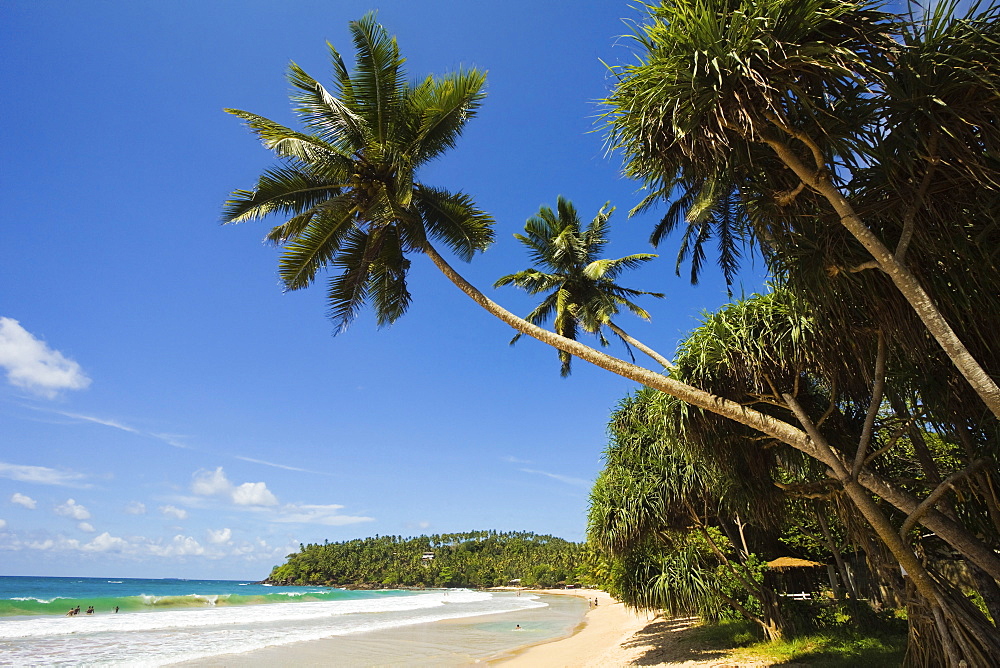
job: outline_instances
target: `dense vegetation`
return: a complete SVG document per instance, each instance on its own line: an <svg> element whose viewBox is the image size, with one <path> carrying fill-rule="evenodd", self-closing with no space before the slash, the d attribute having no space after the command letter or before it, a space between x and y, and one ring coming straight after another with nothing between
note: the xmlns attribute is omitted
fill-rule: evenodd
<svg viewBox="0 0 1000 668"><path fill-rule="evenodd" d="M1000 4L977 4L960 17L957 3L945 2L905 17L866 0L661 0L635 28L636 63L618 68L607 104L608 141L649 194L632 213L665 203L668 211L650 235L654 246L681 231L678 265L690 257L694 279L703 268L709 243L717 243L720 268L731 279L748 248L764 257L774 280L772 292L745 299L707 316L672 361L629 336L616 324L621 310L646 315L630 298L653 293L620 287L617 274L652 258L646 254L601 260L608 211L584 230L568 201L530 221L522 238L536 267L500 280L546 298L527 319L517 318L470 284L437 252L440 243L466 262L493 242L493 219L468 196L419 182L418 169L452 147L483 101L484 73L474 70L407 83L397 44L370 15L351 25L358 58L353 73L331 47L335 85L332 93L293 64L289 76L304 133L247 112L235 111L283 162L227 202L227 222L280 216L267 238L284 248L279 271L287 289L306 288L324 268L334 270L328 293L331 317L341 329L366 305L384 325L407 311L409 256L425 256L474 302L519 332L559 349L564 374L575 357L647 386L622 404L614 416L607 468L594 490L590 535L603 555L589 567L634 606L714 616L743 615L776 639L828 618L864 623L882 608L904 609L908 625L907 663L914 665L986 665L1000 653L1000 476L997 471L1000 407L1000 271ZM832 567L828 587L845 605L797 613L764 560L785 555L807 556ZM439 561L394 564L390 540L376 554L383 580L405 580L424 568L435 584L485 585L534 576L503 569L462 571L445 562L487 539L455 539ZM299 555L306 567L277 579L374 581L359 569L324 572L316 565L329 546L309 546ZM604 328L655 360L654 371L582 344L577 335L592 334L605 346ZM554 317L556 332L539 326Z"/></svg>
<svg viewBox="0 0 1000 668"><path fill-rule="evenodd" d="M483 588L508 585L518 579L520 585L548 587L586 580L587 553L583 545L551 536L522 532L476 531L404 538L400 536L378 536L342 542L302 545L299 552L290 554L286 563L274 568L267 581L279 584L316 584L361 587L460 587Z"/></svg>

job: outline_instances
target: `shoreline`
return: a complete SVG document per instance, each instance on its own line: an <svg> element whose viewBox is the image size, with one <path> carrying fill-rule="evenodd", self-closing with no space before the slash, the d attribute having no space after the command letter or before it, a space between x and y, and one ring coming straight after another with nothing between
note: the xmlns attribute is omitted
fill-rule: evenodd
<svg viewBox="0 0 1000 668"><path fill-rule="evenodd" d="M599 666L607 667L627 665L621 646L653 621L654 617L631 611L604 591L588 589L551 589L547 590L529 590L534 593L558 596L573 596L597 600L597 606L589 609L581 622L568 637L545 641L523 647L505 656L489 660L488 664L513 668L545 668Z"/></svg>
<svg viewBox="0 0 1000 668"><path fill-rule="evenodd" d="M603 591L590 589L524 589L523 593L560 598L597 599L597 605L587 610L576 626L567 626L568 633L532 642L526 633L525 644L488 655L465 654L461 648L434 661L401 653L384 657L372 665L397 666L467 665L480 664L510 668L617 668L636 665L691 668L717 666L725 659L726 651L705 650L689 640L685 632L697 624L696 619L667 619L654 614L636 613ZM361 661L343 665L371 665L361 658L366 651L379 652L386 646L400 642L400 651L405 652L405 646L416 650L429 641L439 645L448 645L446 628L458 625L483 623L482 619L456 618L352 636L342 636L269 647L238 654L229 654L172 664L202 668L238 667L242 668L337 665L335 656L352 655ZM518 588L498 588L493 591L515 592ZM492 622L486 621L508 628L509 621ZM526 613L520 613L520 622L525 623ZM511 613L501 613L509 620ZM531 622L524 629L530 633Z"/></svg>

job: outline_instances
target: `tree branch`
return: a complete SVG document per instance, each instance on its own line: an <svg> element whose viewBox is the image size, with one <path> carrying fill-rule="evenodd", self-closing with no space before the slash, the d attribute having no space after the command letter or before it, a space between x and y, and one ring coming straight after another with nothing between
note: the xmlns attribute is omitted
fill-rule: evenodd
<svg viewBox="0 0 1000 668"><path fill-rule="evenodd" d="M991 461L989 458L981 458L972 463L968 468L952 474L946 478L908 515L899 531L901 537L905 540L906 535L916 524L924 513L931 509L949 489L953 489L955 483L977 471Z"/></svg>
<svg viewBox="0 0 1000 668"><path fill-rule="evenodd" d="M885 387L887 347L884 333L880 330L877 334L877 352L871 400L863 427L851 472L852 478L856 479L865 461L865 456L872 439L874 431L874 424L879 410L881 406Z"/></svg>

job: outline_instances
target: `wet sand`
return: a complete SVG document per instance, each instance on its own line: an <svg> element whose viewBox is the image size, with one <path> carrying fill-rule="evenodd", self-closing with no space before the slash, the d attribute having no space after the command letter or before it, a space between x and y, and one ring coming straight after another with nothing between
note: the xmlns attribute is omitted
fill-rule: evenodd
<svg viewBox="0 0 1000 668"><path fill-rule="evenodd" d="M494 663L505 668L616 668L635 665L685 668L704 667L734 668L741 665L725 660L726 653L702 648L688 636L687 631L697 624L696 618L670 619L635 613L604 592L589 590L552 590L538 593L581 596L598 599L598 606L589 611L581 628L570 637L526 648L507 660L502 660Z"/></svg>
<svg viewBox="0 0 1000 668"><path fill-rule="evenodd" d="M246 653L225 655L176 665L201 668L266 668L289 666L461 666L480 664L513 668L615 668L635 665L669 667L733 667L743 665L727 661L725 652L700 648L687 632L696 624L696 619L666 619L631 611L603 591L578 589L574 590L534 590L529 593L547 595L549 606L520 612L450 620L267 648ZM579 621L580 607L567 601L567 596L597 601L597 605L584 610L583 620ZM561 615L562 628L553 635L552 617ZM532 635L539 635L538 641L532 643Z"/></svg>

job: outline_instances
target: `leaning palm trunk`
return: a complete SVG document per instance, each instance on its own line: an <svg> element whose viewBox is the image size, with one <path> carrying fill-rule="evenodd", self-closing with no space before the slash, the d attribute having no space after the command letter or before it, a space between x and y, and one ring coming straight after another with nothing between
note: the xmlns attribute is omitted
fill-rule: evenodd
<svg viewBox="0 0 1000 668"><path fill-rule="evenodd" d="M508 311L488 298L451 267L430 244L424 244L423 250L445 276L485 310L518 331L606 370L677 398L684 402L732 420L775 438L832 468L846 465L834 452L822 452L804 431L788 423L738 403L601 352L577 341L571 340L532 324ZM996 579L1000 581L1000 558L956 523L932 509L919 515L918 522L932 531ZM918 509L920 502L865 468L858 474L858 484L879 496L908 516Z"/></svg>
<svg viewBox="0 0 1000 668"><path fill-rule="evenodd" d="M615 334L628 344L636 348L667 369L671 369L676 366L659 353L628 334L612 322L609 321L607 325Z"/></svg>
<svg viewBox="0 0 1000 668"><path fill-rule="evenodd" d="M984 615L962 603L965 598L936 581L905 543L871 496L874 491L895 506L926 526L994 577L1000 580L1000 560L966 531L937 513L918 511L920 504L872 473L864 471L852 476L851 466L831 448L800 409L795 411L806 431L740 404L611 356L532 324L511 313L488 298L453 269L428 242L421 248L442 273L481 307L516 330L611 372L638 382L708 411L733 420L776 438L830 467L851 501L909 576L934 622L929 645L923 637L910 636L912 641L921 643L921 650L942 658L945 665L953 667L987 665L986 657L1000 656L1000 638ZM794 409L799 405L791 395L784 395L788 405Z"/></svg>

